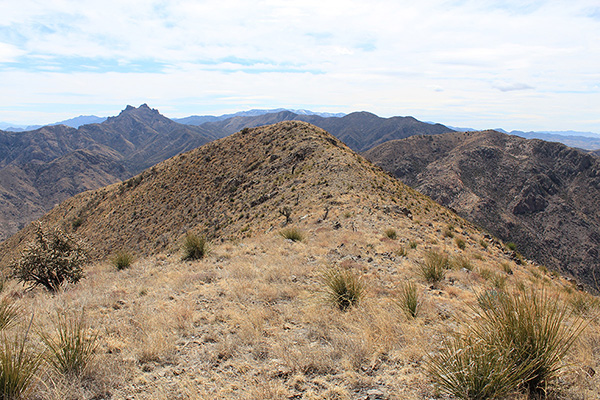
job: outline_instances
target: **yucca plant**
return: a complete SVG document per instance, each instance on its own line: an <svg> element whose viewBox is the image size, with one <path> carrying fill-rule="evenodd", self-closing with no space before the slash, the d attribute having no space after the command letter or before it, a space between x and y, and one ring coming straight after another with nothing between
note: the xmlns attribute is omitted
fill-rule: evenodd
<svg viewBox="0 0 600 400"><path fill-rule="evenodd" d="M0 302L0 331L5 329L11 326L16 320L19 315L19 309L16 304L5 297Z"/></svg>
<svg viewBox="0 0 600 400"><path fill-rule="evenodd" d="M420 303L419 300L419 295L417 290L417 286L412 282L405 282L401 287L399 292L398 297L397 303L404 312L409 318L416 318L417 316Z"/></svg>
<svg viewBox="0 0 600 400"><path fill-rule="evenodd" d="M97 345L97 335L88 333L89 327L85 320L85 315L83 312L78 316L68 314L58 313L54 322L55 330L54 334L40 333L41 339L47 349L45 359L55 370L64 375L71 376L80 376L85 370L92 358Z"/></svg>
<svg viewBox="0 0 600 400"><path fill-rule="evenodd" d="M483 340L474 338L467 336L455 336L446 341L438 354L428 360L428 372L437 387L441 392L449 394L459 399L472 400L500 399L516 391L522 379L523 375L527 373L527 367L516 367L511 361L511 349L500 348Z"/></svg>
<svg viewBox="0 0 600 400"><path fill-rule="evenodd" d="M583 319L578 319L567 325L567 321L572 315L566 305L561 305L556 298L548 296L545 292L537 292L533 290L521 292L515 291L509 294L498 296L493 307L483 307L479 312L482 321L472 329L475 336L489 343L493 343L498 347L512 349L510 356L511 361L517 369L523 369L527 365L527 374L522 377L524 389L533 397L545 394L549 383L556 379L560 371L563 367L562 360L577 339L584 327Z"/></svg>
<svg viewBox="0 0 600 400"><path fill-rule="evenodd" d="M354 272L347 269L335 268L331 268L323 274L323 280L325 288L325 293L327 301L335 307L342 311L346 311L352 307L358 305L360 301L364 296L365 288L364 284L360 277Z"/></svg>
<svg viewBox="0 0 600 400"><path fill-rule="evenodd" d="M385 230L384 233L386 237L393 240L397 239L397 234L396 230L392 228L389 228Z"/></svg>
<svg viewBox="0 0 600 400"><path fill-rule="evenodd" d="M203 236L199 236L192 232L187 232L182 245L183 253L182 260L197 260L203 258L208 252L208 245L206 240Z"/></svg>
<svg viewBox="0 0 600 400"><path fill-rule="evenodd" d="M2 336L0 347L0 398L10 400L23 398L29 390L30 384L40 365L41 361L40 356L30 351L26 346L29 331L29 327L22 338L17 338L10 340L6 336Z"/></svg>
<svg viewBox="0 0 600 400"><path fill-rule="evenodd" d="M436 283L441 281L444 279L446 271L449 267L449 261L447 256L440 253L432 250L427 253L424 261L419 264L419 272L426 282L431 283Z"/></svg>
<svg viewBox="0 0 600 400"><path fill-rule="evenodd" d="M304 239L304 235L299 229L295 228L287 228L280 231L280 235L285 238L294 241L294 242L301 241Z"/></svg>
<svg viewBox="0 0 600 400"><path fill-rule="evenodd" d="M118 270L123 270L129 268L132 264L134 260L134 256L129 252L125 250L119 250L114 256L112 260L113 266Z"/></svg>

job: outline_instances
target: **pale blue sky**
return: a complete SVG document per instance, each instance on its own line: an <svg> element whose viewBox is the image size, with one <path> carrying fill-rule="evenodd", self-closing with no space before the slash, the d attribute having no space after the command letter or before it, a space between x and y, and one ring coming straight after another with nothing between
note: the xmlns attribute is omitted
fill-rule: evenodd
<svg viewBox="0 0 600 400"><path fill-rule="evenodd" d="M600 3L596 0L546 1L425 0L415 1L275 1L221 0L217 1L87 0L3 0L0 5L0 121L25 124L48 123L83 114L115 115L127 105L147 104L172 118L198 114L220 114L255 108L303 108L318 111L343 112L366 110L382 116L405 115L455 126L533 130L575 130L600 132Z"/></svg>

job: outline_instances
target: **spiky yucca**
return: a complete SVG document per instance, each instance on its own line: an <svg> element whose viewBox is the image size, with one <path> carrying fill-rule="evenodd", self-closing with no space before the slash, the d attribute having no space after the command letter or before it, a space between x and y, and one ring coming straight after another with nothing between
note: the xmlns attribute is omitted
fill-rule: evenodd
<svg viewBox="0 0 600 400"><path fill-rule="evenodd" d="M417 290L417 286L412 282L405 282L401 287L399 292L398 297L397 303L404 312L409 318L416 318L418 314L419 303L419 295Z"/></svg>
<svg viewBox="0 0 600 400"><path fill-rule="evenodd" d="M203 258L208 252L208 244L205 238L196 234L192 232L187 232L182 245L183 253L182 260L197 260Z"/></svg>
<svg viewBox="0 0 600 400"><path fill-rule="evenodd" d="M0 398L10 400L23 398L29 390L30 385L32 380L40 366L41 360L40 356L29 350L26 346L29 331L29 327L24 336L20 338L15 338L12 340L3 335L0 341Z"/></svg>
<svg viewBox="0 0 600 400"><path fill-rule="evenodd" d="M0 330L3 330L11 326L16 320L19 315L19 307L13 302L6 297L0 300Z"/></svg>
<svg viewBox="0 0 600 400"><path fill-rule="evenodd" d="M436 251L430 250L426 255L424 261L419 264L420 272L421 276L429 283L436 283L441 281L444 279L446 271L449 267L449 260L447 256L443 254Z"/></svg>
<svg viewBox="0 0 600 400"><path fill-rule="evenodd" d="M54 323L55 327L55 334L40 333L41 339L48 351L46 355L47 362L58 372L65 375L76 376L81 375L89 364L92 358L97 345L97 335L88 333L89 327L85 320L85 314L82 312L79 316L61 313L58 312Z"/></svg>
<svg viewBox="0 0 600 400"><path fill-rule="evenodd" d="M335 307L342 311L346 311L352 307L358 305L360 301L364 296L365 288L363 281L354 271L340 268L332 268L323 273L323 279L325 287L325 293L327 301Z"/></svg>
<svg viewBox="0 0 600 400"><path fill-rule="evenodd" d="M287 228L280 231L280 235L285 238L294 241L294 242L301 241L304 239L304 235L299 229L295 228Z"/></svg>
<svg viewBox="0 0 600 400"><path fill-rule="evenodd" d="M134 256L129 252L125 250L119 250L114 256L112 260L112 263L116 269L121 270L126 269L130 267L134 260Z"/></svg>

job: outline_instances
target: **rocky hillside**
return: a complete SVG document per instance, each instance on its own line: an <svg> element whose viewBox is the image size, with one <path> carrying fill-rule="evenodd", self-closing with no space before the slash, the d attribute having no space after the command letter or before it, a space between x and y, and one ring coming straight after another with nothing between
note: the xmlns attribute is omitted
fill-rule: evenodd
<svg viewBox="0 0 600 400"><path fill-rule="evenodd" d="M505 296L540 292L582 316L590 325L563 360L566 366L548 388L555 399L594 399L600 386L600 337L597 320L598 300L577 290L570 282L523 260L518 265L498 240L384 172L325 131L304 122L291 121L242 131L164 161L126 181L77 195L60 204L40 220L45 227L59 226L87 242L95 261L84 266L85 278L51 294L40 288L29 290L10 277L3 282L3 292L24 316L34 315L35 332L26 349L41 354L44 348L38 336L56 332L56 317L79 318L98 346L82 375L67 374L44 362L32 381L30 398L55 400L114 399L270 400L289 399L322 400L394 400L451 399L434 386L428 374L428 361L457 333L479 322L477 310ZM188 231L209 236L209 253L199 260L182 261L181 240ZM0 245L0 266L5 267L17 250L32 239L31 225ZM340 297L327 292L331 286L359 288L351 306L341 309ZM31 318L21 318L2 332L11 338L24 332ZM119 269L110 256L119 250L135 256L130 264ZM513 384L505 389L515 400L528 398ZM479 369L471 368L467 382L480 381ZM297 241L284 238L285 229L295 229ZM565 327L576 325L579 318L566 317ZM451 373L463 373L461 366L446 365ZM334 276L353 284L336 286ZM409 292L419 301L412 304Z"/></svg>
<svg viewBox="0 0 600 400"><path fill-rule="evenodd" d="M382 118L367 112L355 112L341 117L323 117L316 115L301 115L288 111L283 111L278 113L272 113L255 116L239 116L220 121L203 124L202 127L215 131L215 134L230 134L238 131L245 127L255 127L283 121L296 120L308 122L327 131L339 139L355 151L361 152L387 141L395 139L400 139L415 135L433 135L453 131L440 124L430 124L419 121L412 117L400 117Z"/></svg>
<svg viewBox="0 0 600 400"><path fill-rule="evenodd" d="M182 152L199 146L216 138L210 132L202 128L175 123L147 106L143 105L138 108L129 106L116 117L112 117L100 124L89 124L76 129L61 125L44 127L34 131L22 132L0 132L0 221L0 240L5 239L29 222L47 212L55 205L80 192L101 187L128 178L157 163Z"/></svg>
<svg viewBox="0 0 600 400"><path fill-rule="evenodd" d="M168 250L189 230L204 232L213 238L241 237L254 232L261 232L281 224L285 219L278 211L285 207L292 209L292 218L298 220L306 214L326 218L330 210L342 208L349 202L353 211L358 207L366 207L370 210L386 208L388 212L410 215L416 213L420 205L432 202L392 179L325 131L303 122L292 121L261 128L248 129L167 160L126 181L93 191L83 193L64 202L42 218L46 224L63 226L72 231L71 222L78 220L77 233L87 237L97 255L102 256L122 247L145 253ZM30 226L3 244L2 250L6 253L30 233ZM395 200L380 202L377 193L385 193ZM395 202L410 204L406 209Z"/></svg>
<svg viewBox="0 0 600 400"><path fill-rule="evenodd" d="M595 286L594 274L600 278L600 217L598 201L600 197L600 160L584 152L556 143L525 139L491 131L412 137L404 140L388 142L365 153L366 157L409 185L479 225L506 241L516 243L518 250L528 257L557 270L573 275L591 285Z"/></svg>

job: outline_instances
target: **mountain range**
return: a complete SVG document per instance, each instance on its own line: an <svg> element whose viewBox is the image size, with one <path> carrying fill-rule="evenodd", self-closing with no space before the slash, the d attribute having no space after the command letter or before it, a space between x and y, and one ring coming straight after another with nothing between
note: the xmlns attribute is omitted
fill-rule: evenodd
<svg viewBox="0 0 600 400"><path fill-rule="evenodd" d="M427 195L507 242L514 242L524 255L563 273L577 277L593 287L597 287L596 277L600 278L600 215L597 210L600 197L600 159L582 151L557 143L534 139L529 140L495 131L477 132L456 132L433 136L414 136L403 140L389 141L366 152L366 157L418 191Z"/></svg>
<svg viewBox="0 0 600 400"><path fill-rule="evenodd" d="M431 134L449 131L444 126L423 123L409 117L381 118L369 113L354 113L340 118L336 117L326 118L315 115L300 115L285 111L262 114L255 116L238 116L197 126L177 123L163 116L157 111L144 104L138 108L128 106L116 117L111 117L102 123L84 125L76 129L62 125L50 126L27 132L0 132L0 220L0 240L5 239L16 232L27 223L39 217L63 200L78 193L130 178L147 168L184 151L192 149L210 141L227 136L246 127L254 127L289 120L310 120L324 127L358 151L384 140L406 137L415 134Z"/></svg>

